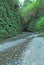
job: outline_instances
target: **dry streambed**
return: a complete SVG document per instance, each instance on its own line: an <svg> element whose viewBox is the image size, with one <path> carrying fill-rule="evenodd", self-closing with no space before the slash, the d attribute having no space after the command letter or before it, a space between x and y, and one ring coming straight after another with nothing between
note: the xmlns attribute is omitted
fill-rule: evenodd
<svg viewBox="0 0 44 65"><path fill-rule="evenodd" d="M43 62L42 61L43 58L42 59L41 58L39 59L40 56L44 56L43 53L44 53L43 48L44 48L44 38L37 37L38 36L38 34L30 34L30 33L24 33L18 36L18 37L16 38L16 40L13 40L13 41L6 41L6 42L4 42L4 44L0 44L0 65L30 65L31 64L31 65L38 65L38 64L36 64L37 62L41 61L40 65L42 65ZM39 55L41 53L41 55ZM36 61L37 59L38 61ZM43 48L42 48L43 45ZM35 63L34 60L35 60ZM36 56L36 55L38 55ZM43 52L42 51L43 51ZM35 58L35 59L34 59ZM40 59L41 59L41 60ZM44 60L43 61L44 61Z"/></svg>
<svg viewBox="0 0 44 65"><path fill-rule="evenodd" d="M44 37L39 38L41 37L39 37L35 37L37 38L33 38L31 42L28 43L27 48L23 51L22 56L22 65L43 65L44 63Z"/></svg>

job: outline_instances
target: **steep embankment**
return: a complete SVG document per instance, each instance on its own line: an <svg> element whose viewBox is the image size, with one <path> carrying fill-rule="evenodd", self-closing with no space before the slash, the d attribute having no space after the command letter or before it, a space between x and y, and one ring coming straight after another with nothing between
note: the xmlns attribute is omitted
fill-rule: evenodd
<svg viewBox="0 0 44 65"><path fill-rule="evenodd" d="M18 3L16 2L16 0L14 0L14 2L16 2L16 3L13 3L13 1L11 0L11 1L8 0L0 0L0 40L7 38L8 37L14 36L18 34L21 32L21 29L22 29L21 25L20 25L20 19L19 19L19 15L18 16L17 7L18 7ZM12 1L12 2L11 1Z"/></svg>

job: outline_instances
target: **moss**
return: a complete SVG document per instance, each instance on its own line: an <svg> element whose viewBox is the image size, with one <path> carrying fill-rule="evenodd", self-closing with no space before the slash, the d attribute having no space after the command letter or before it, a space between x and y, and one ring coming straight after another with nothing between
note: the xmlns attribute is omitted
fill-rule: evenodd
<svg viewBox="0 0 44 65"><path fill-rule="evenodd" d="M13 6L11 8L11 6L8 2L7 0L1 0L0 3L0 40L5 39L5 38L17 35L21 32L22 28L21 24L20 23L20 19L17 11L15 11L17 10L12 8ZM17 4L18 4L18 3L17 2Z"/></svg>

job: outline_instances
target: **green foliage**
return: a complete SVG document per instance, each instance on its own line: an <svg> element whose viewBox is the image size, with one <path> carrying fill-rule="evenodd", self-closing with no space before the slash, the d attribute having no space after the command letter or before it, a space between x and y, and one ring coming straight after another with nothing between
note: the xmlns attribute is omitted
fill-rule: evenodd
<svg viewBox="0 0 44 65"><path fill-rule="evenodd" d="M42 32L43 31L44 33L44 17L41 17L32 22L30 22L29 27L27 29L34 32L36 31L40 32L38 31Z"/></svg>
<svg viewBox="0 0 44 65"><path fill-rule="evenodd" d="M13 4L14 2L17 6L19 1L20 0L13 0Z"/></svg>
<svg viewBox="0 0 44 65"><path fill-rule="evenodd" d="M25 7L22 9L21 14L21 15L25 21L29 21L33 16L34 18L34 14L35 15L37 10L40 5L41 4L37 1L38 2L33 2L29 4Z"/></svg>
<svg viewBox="0 0 44 65"><path fill-rule="evenodd" d="M40 17L38 21L37 22L36 26L39 31L44 31L44 17Z"/></svg>
<svg viewBox="0 0 44 65"><path fill-rule="evenodd" d="M0 40L4 39L5 38L10 37L16 35L20 33L22 28L20 23L20 19L18 13L18 11L17 13L15 9L13 10L11 6L8 2L7 0L1 0L0 3Z"/></svg>
<svg viewBox="0 0 44 65"><path fill-rule="evenodd" d="M24 4L23 7L28 5L29 3L30 5L30 0L24 0Z"/></svg>
<svg viewBox="0 0 44 65"><path fill-rule="evenodd" d="M44 15L44 0L36 0L36 2L32 2L32 3L25 5L27 6L22 8L20 14L21 12L21 15L24 20L25 25L24 25L27 29L29 31L38 31L43 30L44 26L44 23L43 25L44 21L43 23L42 20L43 19L44 19L44 16L43 18ZM42 19L41 18L39 17L43 17ZM38 22L39 22L39 23L38 24ZM28 24L28 25L27 26L27 24ZM37 29L37 27L38 27L38 28Z"/></svg>

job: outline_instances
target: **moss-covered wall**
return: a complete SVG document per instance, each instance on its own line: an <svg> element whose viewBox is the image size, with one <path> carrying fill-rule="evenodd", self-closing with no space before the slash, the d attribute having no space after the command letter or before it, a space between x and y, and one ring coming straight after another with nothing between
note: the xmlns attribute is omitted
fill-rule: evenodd
<svg viewBox="0 0 44 65"><path fill-rule="evenodd" d="M15 36L15 35L19 34L21 31L22 30L22 26L20 25L20 19L19 18L18 12L17 13L15 8L13 9L13 5L12 4L10 4L10 2L8 2L9 0L0 0L0 40L7 38L7 37ZM16 0L14 0L14 2L16 2ZM16 4L14 4L14 8ZM10 0L11 1L13 2L13 0ZM18 3L17 4L18 4Z"/></svg>

